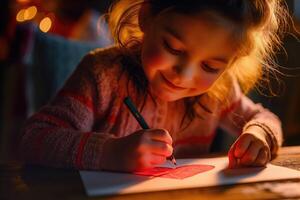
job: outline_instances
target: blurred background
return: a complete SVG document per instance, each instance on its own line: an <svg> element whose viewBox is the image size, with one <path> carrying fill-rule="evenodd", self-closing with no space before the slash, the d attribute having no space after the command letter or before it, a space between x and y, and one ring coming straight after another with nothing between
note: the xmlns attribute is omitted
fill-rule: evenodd
<svg viewBox="0 0 300 200"><path fill-rule="evenodd" d="M22 124L26 118L50 100L77 65L81 58L91 49L108 46L112 43L105 21L101 16L106 13L113 0L1 0L0 13L0 111L0 162L13 160L17 149L16 145ZM291 34L287 35L284 40L285 51L279 52L276 58L285 75L279 75L280 82L274 79L271 83L276 96L262 95L258 91L253 91L248 95L256 102L260 102L280 117L283 124L285 146L294 145L300 145L300 44L298 40L300 28L300 0L286 0L293 19L295 30L290 30ZM222 142L214 142L213 151L226 149L233 139L220 133L218 136Z"/></svg>

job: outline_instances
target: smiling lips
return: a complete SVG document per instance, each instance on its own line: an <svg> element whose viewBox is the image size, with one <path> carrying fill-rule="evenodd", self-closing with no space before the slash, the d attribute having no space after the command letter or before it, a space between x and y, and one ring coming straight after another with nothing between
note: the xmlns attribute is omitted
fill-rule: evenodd
<svg viewBox="0 0 300 200"><path fill-rule="evenodd" d="M173 89L178 90L183 90L188 88L185 88L178 86L175 85L171 82L161 73L160 73L162 77L162 78L166 84L168 86Z"/></svg>

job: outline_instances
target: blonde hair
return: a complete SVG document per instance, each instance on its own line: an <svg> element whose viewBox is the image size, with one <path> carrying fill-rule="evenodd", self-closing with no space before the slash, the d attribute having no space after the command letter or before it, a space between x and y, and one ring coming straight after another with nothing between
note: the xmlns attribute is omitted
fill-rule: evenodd
<svg viewBox="0 0 300 200"><path fill-rule="evenodd" d="M264 80L263 76L264 72L268 72L276 70L276 64L273 58L275 53L281 45L281 38L282 34L286 29L287 25L286 21L289 17L284 0L190 0L119 0L111 7L108 20L110 29L115 42L119 47L129 53L137 48L132 48L141 42L143 35L140 29L138 21L138 16L143 3L149 3L153 13L158 13L164 9L171 7L177 11L189 14L189 12L193 13L207 10L208 9L234 22L241 30L241 45L236 57L232 61L228 68L212 86L207 93L210 97L225 102L233 83L234 79L238 81L241 87L243 92L247 92L258 84L260 80Z"/></svg>

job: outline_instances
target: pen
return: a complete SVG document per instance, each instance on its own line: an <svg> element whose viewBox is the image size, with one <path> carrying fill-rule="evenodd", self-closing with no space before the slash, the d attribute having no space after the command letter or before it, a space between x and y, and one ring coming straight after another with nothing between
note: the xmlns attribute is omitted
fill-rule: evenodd
<svg viewBox="0 0 300 200"><path fill-rule="evenodd" d="M129 96L127 96L124 100L124 102L128 108L140 125L143 129L149 129L149 126L148 125L142 116L138 111L131 100ZM166 159L170 160L174 165L176 165L176 161L174 155L172 154L171 156Z"/></svg>

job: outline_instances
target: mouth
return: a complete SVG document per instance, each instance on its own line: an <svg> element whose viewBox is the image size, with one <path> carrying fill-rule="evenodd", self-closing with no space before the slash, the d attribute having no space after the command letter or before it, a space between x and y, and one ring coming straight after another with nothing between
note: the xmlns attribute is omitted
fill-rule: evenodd
<svg viewBox="0 0 300 200"><path fill-rule="evenodd" d="M178 90L183 90L188 88L186 88L175 85L171 82L161 73L160 73L162 78L166 84L168 86L173 89Z"/></svg>

